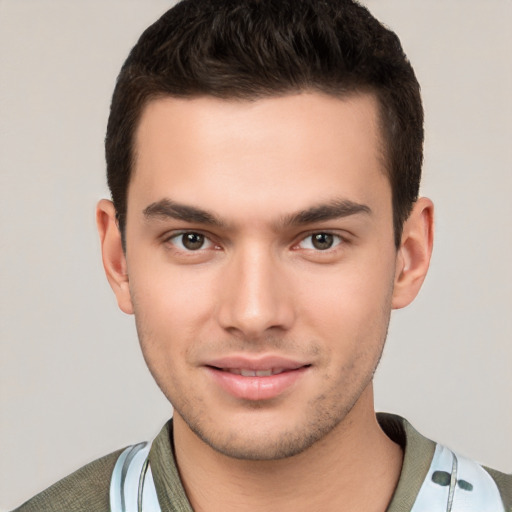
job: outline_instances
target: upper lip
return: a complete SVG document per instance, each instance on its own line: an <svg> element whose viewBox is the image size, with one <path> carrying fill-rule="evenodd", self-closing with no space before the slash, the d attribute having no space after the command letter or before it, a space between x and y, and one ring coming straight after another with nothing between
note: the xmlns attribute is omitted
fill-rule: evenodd
<svg viewBox="0 0 512 512"><path fill-rule="evenodd" d="M281 356L273 355L267 355L256 357L252 357L233 355L210 360L204 363L207 366L222 369L240 369L256 371L260 371L278 368L283 371L289 371L311 365L307 363Z"/></svg>

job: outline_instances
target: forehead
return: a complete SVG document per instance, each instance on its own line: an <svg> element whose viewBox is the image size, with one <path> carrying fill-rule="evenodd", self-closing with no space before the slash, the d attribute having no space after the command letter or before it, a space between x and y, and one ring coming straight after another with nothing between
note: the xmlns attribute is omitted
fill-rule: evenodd
<svg viewBox="0 0 512 512"><path fill-rule="evenodd" d="M284 195L300 209L313 195L317 201L328 200L336 187L336 195L367 202L371 196L389 192L382 155L377 100L370 94L353 95L341 99L319 93L303 93L279 97L264 98L252 101L228 100L204 97L190 99L162 98L149 102L142 114L136 134L134 172L129 189L128 203L135 198L148 204L168 196L183 202L208 202L212 208L225 207L227 199L234 197L258 198L269 206L286 203Z"/></svg>

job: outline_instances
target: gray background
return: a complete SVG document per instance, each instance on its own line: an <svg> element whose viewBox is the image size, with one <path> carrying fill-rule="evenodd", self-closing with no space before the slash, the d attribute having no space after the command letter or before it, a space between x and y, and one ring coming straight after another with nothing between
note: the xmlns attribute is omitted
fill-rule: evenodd
<svg viewBox="0 0 512 512"><path fill-rule="evenodd" d="M110 96L119 67L141 31L171 4L162 0L0 0L0 412L0 510L11 508L80 465L125 445L153 437L172 411L152 380L140 355L132 318L119 312L102 271L94 221L95 202L107 194L104 179L103 140ZM376 379L378 408L406 415L420 431L472 457L505 471L512 472L512 314L512 204L510 193L512 186L512 2L508 0L367 0L375 15L398 32L422 84L426 114L426 156L423 194L431 197L437 206L437 236L431 272L420 295L412 306L393 315L388 344Z"/></svg>

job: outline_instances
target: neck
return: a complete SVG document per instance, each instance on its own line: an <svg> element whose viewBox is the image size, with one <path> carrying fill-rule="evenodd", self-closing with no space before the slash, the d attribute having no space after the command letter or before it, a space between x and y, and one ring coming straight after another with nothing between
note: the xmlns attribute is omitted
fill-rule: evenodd
<svg viewBox="0 0 512 512"><path fill-rule="evenodd" d="M239 460L220 454L202 441L191 431L179 415L175 413L174 422L174 435L177 464L188 497L195 512L252 512L266 509L298 512L314 510L333 511L350 511L357 510L384 512L390 501L399 478L402 462L402 449L390 440L381 429L376 419L373 406L373 393L370 385L350 412L341 423L321 440L302 453L285 459L264 461Z"/></svg>

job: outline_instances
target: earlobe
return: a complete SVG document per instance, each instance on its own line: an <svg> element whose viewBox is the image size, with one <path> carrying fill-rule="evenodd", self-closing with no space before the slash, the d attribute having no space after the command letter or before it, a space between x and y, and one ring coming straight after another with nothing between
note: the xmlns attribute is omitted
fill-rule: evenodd
<svg viewBox="0 0 512 512"><path fill-rule="evenodd" d="M117 225L115 208L111 201L104 199L98 203L96 211L96 221L101 245L103 266L110 285L116 296L118 304L121 310L128 314L133 314L133 308L130 294L126 258L123 248L121 234Z"/></svg>
<svg viewBox="0 0 512 512"><path fill-rule="evenodd" d="M421 198L416 201L409 217L404 223L401 244L397 254L395 279L392 306L395 309L403 308L412 302L418 293L426 276L429 266L433 245L434 218L433 211L433 204L428 198Z"/></svg>

